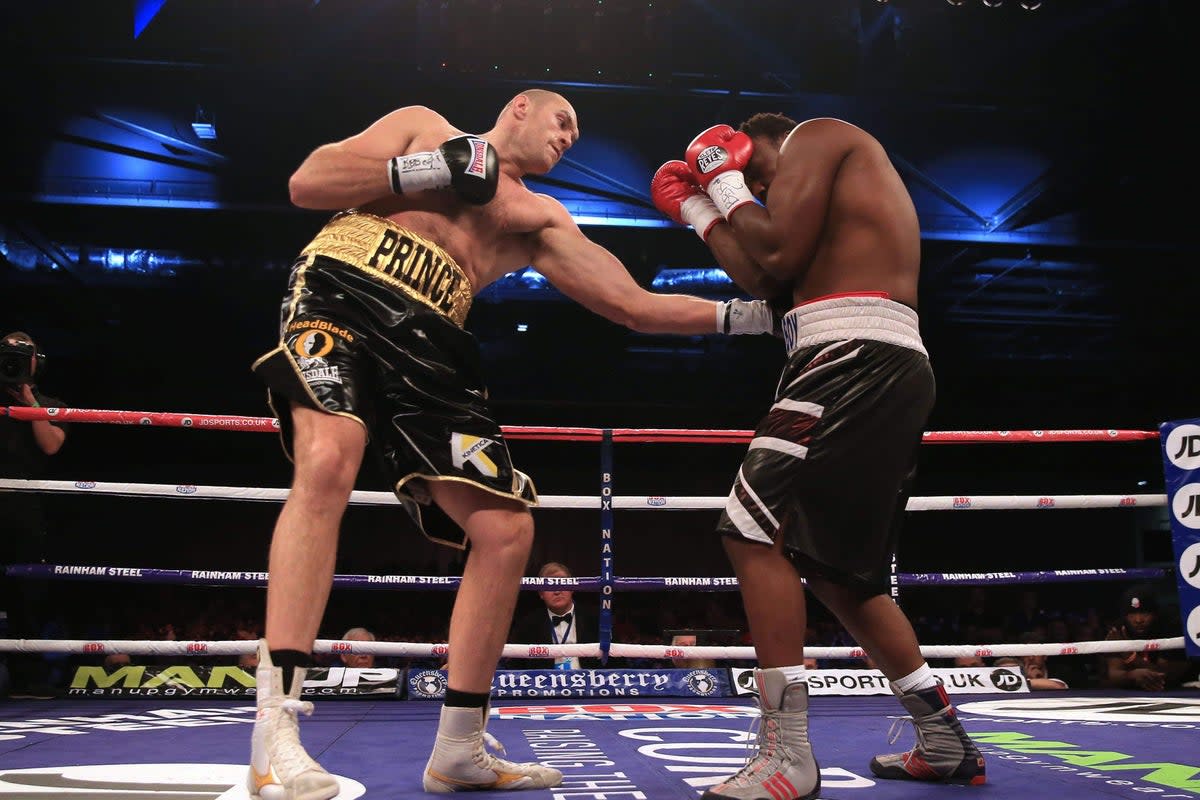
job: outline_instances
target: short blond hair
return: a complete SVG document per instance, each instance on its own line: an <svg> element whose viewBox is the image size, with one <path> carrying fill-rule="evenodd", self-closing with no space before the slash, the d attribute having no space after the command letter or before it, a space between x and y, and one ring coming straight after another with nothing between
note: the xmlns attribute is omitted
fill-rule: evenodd
<svg viewBox="0 0 1200 800"><path fill-rule="evenodd" d="M565 577L573 577L573 574L567 566L559 562L555 562L551 561L544 564L539 571L538 576L540 578L546 577L552 573L561 573Z"/></svg>

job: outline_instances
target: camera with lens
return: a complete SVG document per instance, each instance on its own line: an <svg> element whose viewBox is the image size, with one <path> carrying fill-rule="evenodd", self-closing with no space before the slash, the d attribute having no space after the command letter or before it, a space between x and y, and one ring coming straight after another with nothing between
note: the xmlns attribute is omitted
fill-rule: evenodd
<svg viewBox="0 0 1200 800"><path fill-rule="evenodd" d="M14 342L0 341L0 384L17 384L32 383L36 360L36 371L40 372L44 368L45 358L44 354L38 353L34 345L27 342Z"/></svg>

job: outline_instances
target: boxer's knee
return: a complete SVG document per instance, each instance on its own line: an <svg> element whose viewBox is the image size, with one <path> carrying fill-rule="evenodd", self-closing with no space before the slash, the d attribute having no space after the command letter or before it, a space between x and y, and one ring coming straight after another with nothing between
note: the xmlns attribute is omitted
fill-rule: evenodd
<svg viewBox="0 0 1200 800"><path fill-rule="evenodd" d="M366 440L365 431L355 419L296 407L293 411L295 426L293 442L294 476L293 491L309 496L345 502L353 488L362 461Z"/></svg>

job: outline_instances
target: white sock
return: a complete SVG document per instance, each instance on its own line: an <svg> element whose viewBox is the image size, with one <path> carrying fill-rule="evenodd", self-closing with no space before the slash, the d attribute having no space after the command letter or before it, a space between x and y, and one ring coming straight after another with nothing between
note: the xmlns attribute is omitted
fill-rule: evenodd
<svg viewBox="0 0 1200 800"><path fill-rule="evenodd" d="M926 662L915 671L892 682L892 686L902 693L907 694L932 687L937 685L937 680Z"/></svg>
<svg viewBox="0 0 1200 800"><path fill-rule="evenodd" d="M778 667L776 668L784 674L789 685L797 683L801 683L806 681L806 668L802 663L801 665Z"/></svg>

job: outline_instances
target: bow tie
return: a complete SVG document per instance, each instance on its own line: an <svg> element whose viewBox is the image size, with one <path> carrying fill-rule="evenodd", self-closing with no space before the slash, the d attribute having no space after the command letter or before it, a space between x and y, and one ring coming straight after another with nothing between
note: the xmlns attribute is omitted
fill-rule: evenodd
<svg viewBox="0 0 1200 800"><path fill-rule="evenodd" d="M562 623L571 623L573 616L573 612L569 612L561 616L555 615L551 615L552 625L556 627Z"/></svg>

